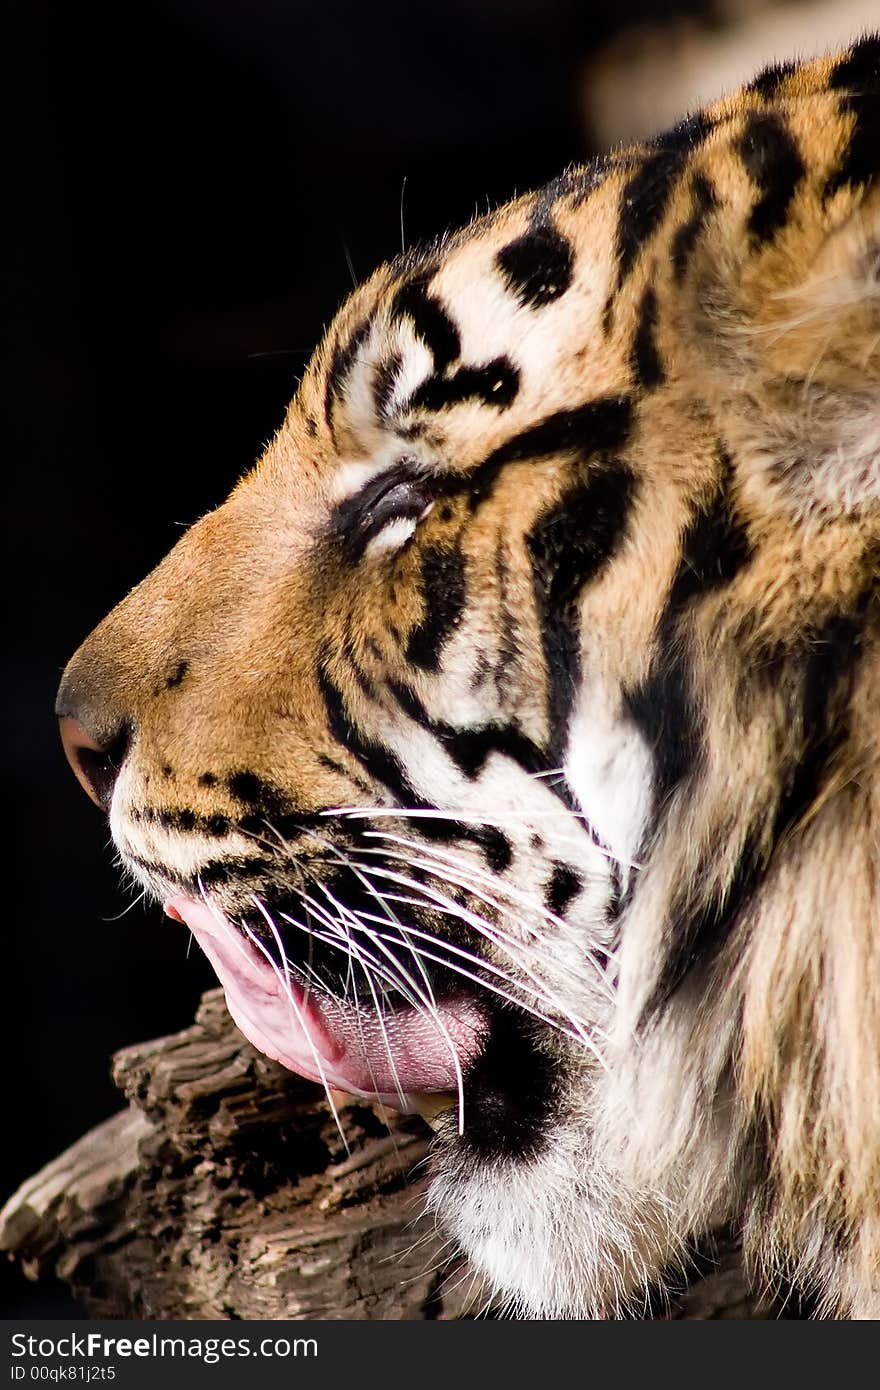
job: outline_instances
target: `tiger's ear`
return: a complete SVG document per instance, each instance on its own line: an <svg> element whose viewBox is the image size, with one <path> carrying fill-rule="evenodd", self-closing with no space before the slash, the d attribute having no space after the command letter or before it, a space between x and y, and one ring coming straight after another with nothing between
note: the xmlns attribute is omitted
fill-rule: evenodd
<svg viewBox="0 0 880 1390"><path fill-rule="evenodd" d="M750 147L736 151L750 175L747 195L715 209L717 237L706 236L696 256L686 298L684 332L693 350L693 370L704 378L744 486L759 507L805 520L867 512L880 506L880 95L861 101L847 97L857 116L828 94L820 98L825 124L838 122L837 138L827 138L818 178L806 165L809 128L790 115L766 120L768 139L778 147L761 149L762 121L751 122ZM760 217L774 201L785 213L767 236ZM790 156L788 175L779 163L782 129ZM775 181L789 178L789 187L781 190Z"/></svg>

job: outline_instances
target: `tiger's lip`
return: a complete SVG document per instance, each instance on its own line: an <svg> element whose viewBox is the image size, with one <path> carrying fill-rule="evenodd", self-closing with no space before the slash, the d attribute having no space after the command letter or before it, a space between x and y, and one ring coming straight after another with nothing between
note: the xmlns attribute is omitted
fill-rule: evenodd
<svg viewBox="0 0 880 1390"><path fill-rule="evenodd" d="M437 1003L429 1012L406 1005L380 1017L374 1008L368 1011L312 988L306 990L295 974L286 975L259 943L247 938L215 907L178 894L165 901L165 914L189 927L213 967L223 987L229 1012L240 1031L259 1051L294 1072L333 1089L401 1111L420 1113L430 1119L455 1104L467 1066L481 1052L487 1031L487 1016L475 1001L462 997Z"/></svg>

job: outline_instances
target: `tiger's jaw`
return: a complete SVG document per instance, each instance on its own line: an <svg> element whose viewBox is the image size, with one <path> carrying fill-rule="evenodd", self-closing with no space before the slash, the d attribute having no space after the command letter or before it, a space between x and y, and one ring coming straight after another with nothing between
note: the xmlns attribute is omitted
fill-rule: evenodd
<svg viewBox="0 0 880 1390"><path fill-rule="evenodd" d="M627 1230L614 1188L583 1141L597 1066L581 1047L567 1047L548 1028L535 1048L539 1029L463 994L434 1003L430 1010L404 1006L386 1011L363 1009L311 986L304 988L295 972L279 966L256 934L238 928L217 908L181 894L166 899L165 913L190 928L223 984L230 1015L258 1051L325 1087L332 1108L336 1090L406 1113L419 1113L436 1129L427 1202L509 1306L530 1317L606 1317L620 1300L620 1288L645 1286L650 1272L669 1252L669 1231L662 1207L636 1194L637 1229Z"/></svg>
<svg viewBox="0 0 880 1390"><path fill-rule="evenodd" d="M476 1002L460 996L443 1003L427 999L423 1008L411 1006L382 1012L342 1001L315 987L304 986L290 969L279 965L267 947L253 933L243 934L218 910L180 894L165 901L165 913L188 926L211 963L223 987L229 1011L238 1028L258 1050L287 1068L324 1085L404 1111L422 1111L425 1093L451 1093L461 1110L464 1071L480 1050L487 1024L485 1013Z"/></svg>
<svg viewBox="0 0 880 1390"><path fill-rule="evenodd" d="M592 1137L601 1071L589 1050L515 1009L496 1009L478 994L435 997L430 1008L369 1009L303 982L295 967L281 966L255 932L235 925L219 908L180 893L166 899L165 913L189 927L217 973L233 1020L258 1051L325 1087L332 1107L336 1090L428 1119L436 1132L427 1202L511 1309L531 1317L606 1317L624 1304L627 1290L646 1288L656 1270L677 1253L664 1203L640 1191L626 1192L605 1167Z"/></svg>

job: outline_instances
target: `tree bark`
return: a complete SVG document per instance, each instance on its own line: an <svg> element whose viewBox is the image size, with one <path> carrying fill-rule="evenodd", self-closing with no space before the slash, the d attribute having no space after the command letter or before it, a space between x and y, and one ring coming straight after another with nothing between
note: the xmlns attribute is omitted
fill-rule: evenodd
<svg viewBox="0 0 880 1390"><path fill-rule="evenodd" d="M338 1127L324 1092L257 1053L234 1027L219 990L204 995L193 1026L174 1036L125 1049L114 1058L114 1080L129 1102L128 1108L99 1126L23 1185L0 1213L0 1244L33 1280L53 1274L66 1282L91 1316L115 1318L296 1319L451 1319L486 1312L486 1291L421 1209L430 1132L420 1119L389 1114L340 1096ZM684 1292L656 1310L658 1316L685 1318L768 1317L779 1311L748 1289L735 1243L722 1237L715 1244L711 1261Z"/></svg>

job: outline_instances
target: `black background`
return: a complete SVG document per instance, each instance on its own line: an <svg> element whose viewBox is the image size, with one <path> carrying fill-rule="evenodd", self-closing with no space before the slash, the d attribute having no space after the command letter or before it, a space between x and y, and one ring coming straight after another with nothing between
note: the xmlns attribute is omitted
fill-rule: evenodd
<svg viewBox="0 0 880 1390"><path fill-rule="evenodd" d="M0 1197L120 1104L107 1069L114 1048L185 1026L211 973L180 927L127 898L118 884L105 824L67 771L52 718L53 693L65 661L96 621L163 555L186 525L219 501L276 429L310 352L352 281L401 248L401 207L407 246L442 231L591 154L577 103L581 63L601 42L628 23L660 10L651 0L621 0L611 11L579 0L339 0L174 0L29 7L5 54L21 90L7 126L5 173L12 365L5 382L18 427L7 433L10 658L4 689L7 806L15 837L4 925L3 1030L4 1067ZM0 1270L0 1314L41 1316L73 1310L62 1290L30 1289L15 1271ZM702 6L664 4L662 13Z"/></svg>

